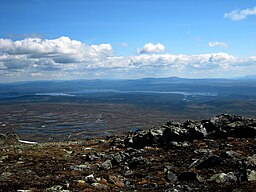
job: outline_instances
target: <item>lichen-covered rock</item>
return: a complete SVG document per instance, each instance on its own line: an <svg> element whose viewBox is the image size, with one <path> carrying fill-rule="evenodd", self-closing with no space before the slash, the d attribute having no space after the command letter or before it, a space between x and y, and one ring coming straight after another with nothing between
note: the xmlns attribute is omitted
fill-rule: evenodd
<svg viewBox="0 0 256 192"><path fill-rule="evenodd" d="M254 170L247 169L247 177L248 181L256 181L256 171Z"/></svg>
<svg viewBox="0 0 256 192"><path fill-rule="evenodd" d="M234 182L238 181L237 180L237 178L233 172L228 172L230 173L225 174L227 173L219 173L212 176L209 180L210 181L218 183Z"/></svg>

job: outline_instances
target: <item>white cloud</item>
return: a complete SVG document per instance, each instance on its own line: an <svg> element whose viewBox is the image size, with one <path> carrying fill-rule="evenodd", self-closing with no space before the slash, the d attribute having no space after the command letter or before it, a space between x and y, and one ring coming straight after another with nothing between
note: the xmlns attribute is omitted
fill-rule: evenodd
<svg viewBox="0 0 256 192"><path fill-rule="evenodd" d="M210 47L220 47L227 48L228 46L229 45L225 42L209 42L208 45Z"/></svg>
<svg viewBox="0 0 256 192"><path fill-rule="evenodd" d="M151 43L147 43L147 45L146 43L142 49L137 49L137 53L143 54L146 53L144 54L153 53L159 53L165 51L165 46L163 44L159 43L155 44Z"/></svg>
<svg viewBox="0 0 256 192"><path fill-rule="evenodd" d="M91 45L91 46L85 44L81 42L76 40L72 40L68 37L63 37L56 39L49 40L47 39L44 40L39 38L26 38L23 40L17 41L13 41L9 39L0 39L0 50L4 53L10 55L24 55L28 58L35 59L39 58L50 59L56 63L63 63L61 64L70 63L83 62L89 60L105 56L103 57L112 55L112 48L110 44Z"/></svg>
<svg viewBox="0 0 256 192"><path fill-rule="evenodd" d="M22 40L15 41L8 39L0 39L0 80L5 76L16 80L15 77L23 77L23 79L36 78L61 78L63 79L109 77L127 78L134 77L139 74L140 77L144 76L157 74L172 75L187 74L188 76L192 74L201 74L202 76L211 72L214 75L226 71L231 75L233 70L240 71L250 70L251 71L256 71L256 56L241 58L225 53L212 53L191 55L185 54L160 54L160 50L166 50L160 46L156 49L157 46L144 46L145 50L142 52L147 53L151 52L153 54L145 54L126 56L115 56L111 44L88 45L82 42L65 37L61 37L57 39L26 38ZM210 42L209 46L221 46L223 42ZM154 51L158 54L153 53Z"/></svg>
<svg viewBox="0 0 256 192"><path fill-rule="evenodd" d="M249 16L252 15L256 15L256 7L252 8L248 8L243 10L238 11L240 10L234 10L228 13L226 13L225 12L224 17L232 20L237 21L245 19Z"/></svg>

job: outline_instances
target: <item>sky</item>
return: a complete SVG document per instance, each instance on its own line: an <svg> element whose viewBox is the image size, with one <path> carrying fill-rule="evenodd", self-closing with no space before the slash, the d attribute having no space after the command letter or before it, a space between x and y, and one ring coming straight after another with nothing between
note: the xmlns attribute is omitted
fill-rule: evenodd
<svg viewBox="0 0 256 192"><path fill-rule="evenodd" d="M148 77L169 77L173 76L191 78L212 78L235 77L250 75L256 75L256 0L154 0L0 0L0 83L8 82L59 79L65 80L74 79L134 79Z"/></svg>

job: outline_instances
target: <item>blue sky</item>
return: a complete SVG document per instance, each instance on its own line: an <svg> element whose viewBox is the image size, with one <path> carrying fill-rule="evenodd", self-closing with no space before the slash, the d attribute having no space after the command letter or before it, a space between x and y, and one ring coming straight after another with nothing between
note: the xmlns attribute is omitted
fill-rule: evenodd
<svg viewBox="0 0 256 192"><path fill-rule="evenodd" d="M208 77L228 77L248 75L254 75L256 70L256 0L218 0L214 1L196 0L82 0L1 0L0 23L0 82L46 79L68 79L121 78L163 77L174 76L197 78Z"/></svg>

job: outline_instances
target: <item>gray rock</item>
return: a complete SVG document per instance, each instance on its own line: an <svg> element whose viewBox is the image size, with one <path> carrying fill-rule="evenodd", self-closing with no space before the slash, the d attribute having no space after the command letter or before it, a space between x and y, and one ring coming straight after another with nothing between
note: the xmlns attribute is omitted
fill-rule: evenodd
<svg viewBox="0 0 256 192"><path fill-rule="evenodd" d="M118 153L119 154L114 154L111 159L111 163L114 165L118 165L119 164L123 161L123 157Z"/></svg>
<svg viewBox="0 0 256 192"><path fill-rule="evenodd" d="M210 181L218 183L234 182L238 181L237 180L237 179L236 175L232 172L230 172L226 174L224 173L219 173L212 176L209 180Z"/></svg>
<svg viewBox="0 0 256 192"><path fill-rule="evenodd" d="M212 154L212 150L210 149L196 149L195 148L194 153L199 154L209 155Z"/></svg>
<svg viewBox="0 0 256 192"><path fill-rule="evenodd" d="M244 118L240 116L235 116L227 114L223 114L212 118L211 119L206 121L202 121L203 126L205 127L210 137L216 138L237 137L256 137L256 120L254 119Z"/></svg>
<svg viewBox="0 0 256 192"><path fill-rule="evenodd" d="M4 134L0 134L0 144L11 143L13 143L18 142L19 138L20 137L16 134L12 133L7 133L6 135Z"/></svg>
<svg viewBox="0 0 256 192"><path fill-rule="evenodd" d="M179 185L172 187L164 191L167 192L190 192L194 191L190 186L186 185Z"/></svg>
<svg viewBox="0 0 256 192"><path fill-rule="evenodd" d="M250 156L244 159L243 162L246 167L249 168L255 169L256 167L256 154L252 155L254 156Z"/></svg>
<svg viewBox="0 0 256 192"><path fill-rule="evenodd" d="M134 181L128 180L125 181L125 186L129 188L135 189L136 187L133 182Z"/></svg>
<svg viewBox="0 0 256 192"><path fill-rule="evenodd" d="M254 170L247 169L247 180L250 181L256 181L256 171Z"/></svg>
<svg viewBox="0 0 256 192"><path fill-rule="evenodd" d="M222 160L219 156L213 155L209 155L207 154L193 162L189 167L190 168L192 168L201 169L214 167L218 165L222 162Z"/></svg>
<svg viewBox="0 0 256 192"><path fill-rule="evenodd" d="M99 154L96 152L91 152L87 154L86 155L85 159L88 161L93 161L97 160L101 158L100 154Z"/></svg>
<svg viewBox="0 0 256 192"><path fill-rule="evenodd" d="M162 142L167 144L171 141L185 141L187 138L187 132L188 130L184 128L176 127L168 127L170 128L166 128L163 132L163 135Z"/></svg>
<svg viewBox="0 0 256 192"><path fill-rule="evenodd" d="M47 192L59 192L63 191L63 186L59 185L54 185L56 186L53 186L49 188L46 189Z"/></svg>
<svg viewBox="0 0 256 192"><path fill-rule="evenodd" d="M226 151L221 154L223 157L228 158L236 158L241 156L242 155L236 152L231 150L232 151Z"/></svg>
<svg viewBox="0 0 256 192"><path fill-rule="evenodd" d="M112 167L112 165L111 160L106 160L106 161L102 163L101 168L105 169L106 170L113 168Z"/></svg>
<svg viewBox="0 0 256 192"><path fill-rule="evenodd" d="M82 164L78 165L71 165L70 168L71 170L80 171L88 170L92 167L88 164Z"/></svg>
<svg viewBox="0 0 256 192"><path fill-rule="evenodd" d="M7 161L9 157L9 155L5 155L0 157L0 162L5 161Z"/></svg>
<svg viewBox="0 0 256 192"><path fill-rule="evenodd" d="M130 140L128 140L128 143L130 143L132 147L137 148L142 148L146 146L150 146L159 145L161 139L163 134L163 128L155 128L146 131L142 131L137 134L136 135L132 137L132 141Z"/></svg>
<svg viewBox="0 0 256 192"><path fill-rule="evenodd" d="M91 185L99 190L106 190L107 188L108 187L104 184L96 183L92 183Z"/></svg>
<svg viewBox="0 0 256 192"><path fill-rule="evenodd" d="M168 144L168 148L172 149L176 149L188 147L190 146L190 143L185 141L184 142L180 142L172 141ZM167 145L165 145L164 148L167 148Z"/></svg>
<svg viewBox="0 0 256 192"><path fill-rule="evenodd" d="M207 131L205 127L202 126L204 125L199 125L201 126L192 127L194 128L189 129L188 134L188 140L201 140L205 138L206 138L207 134L208 136Z"/></svg>
<svg viewBox="0 0 256 192"><path fill-rule="evenodd" d="M10 172L3 172L0 176L0 180L3 179L7 179L14 174Z"/></svg>
<svg viewBox="0 0 256 192"><path fill-rule="evenodd" d="M96 179L95 179L93 174L89 175L85 177L85 181L88 183L95 183L96 181Z"/></svg>
<svg viewBox="0 0 256 192"><path fill-rule="evenodd" d="M127 176L125 177L130 176L134 174L134 171L130 170L127 170L124 174L124 176Z"/></svg>
<svg viewBox="0 0 256 192"><path fill-rule="evenodd" d="M6 143L5 142L7 139L6 135L4 134L0 134L0 144Z"/></svg>
<svg viewBox="0 0 256 192"><path fill-rule="evenodd" d="M165 175L167 181L171 181L169 182L176 181L177 180L177 176L173 173L171 171L167 171Z"/></svg>

